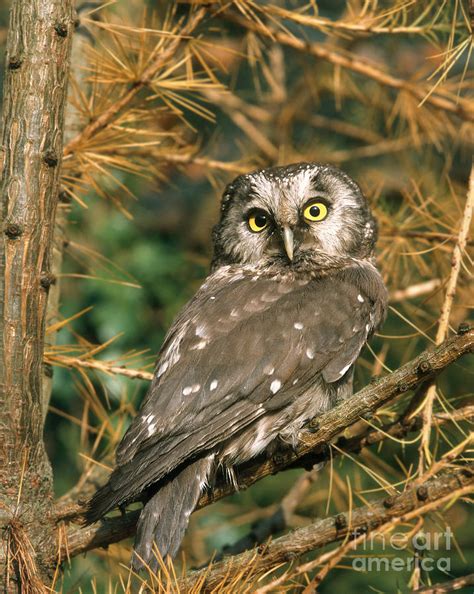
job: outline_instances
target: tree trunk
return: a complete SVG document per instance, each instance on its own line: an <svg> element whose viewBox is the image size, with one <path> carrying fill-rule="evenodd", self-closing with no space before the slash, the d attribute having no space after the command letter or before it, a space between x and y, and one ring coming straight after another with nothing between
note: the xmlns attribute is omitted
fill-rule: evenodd
<svg viewBox="0 0 474 594"><path fill-rule="evenodd" d="M8 37L3 111L1 204L2 228L0 243L0 415L0 580L0 590L7 592L41 592L51 579L55 563L56 535L51 516L53 501L52 471L44 449L43 436L42 392L45 315L49 287L55 282L50 270L51 248L58 195L60 166L63 146L63 128L71 41L74 25L73 0L13 0Z"/></svg>

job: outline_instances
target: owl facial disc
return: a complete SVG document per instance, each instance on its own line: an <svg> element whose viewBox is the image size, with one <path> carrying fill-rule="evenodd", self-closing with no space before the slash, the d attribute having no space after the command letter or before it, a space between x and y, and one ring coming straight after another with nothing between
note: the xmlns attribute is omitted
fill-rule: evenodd
<svg viewBox="0 0 474 594"><path fill-rule="evenodd" d="M263 267L282 264L300 270L306 266L312 269L323 261L338 260L342 258L367 258L373 254L376 237L376 225L367 201L356 182L342 171L332 166L316 163L300 163L281 167L274 167L239 176L228 186L223 196L220 221L214 230L214 253L213 266L229 264L249 264Z"/></svg>

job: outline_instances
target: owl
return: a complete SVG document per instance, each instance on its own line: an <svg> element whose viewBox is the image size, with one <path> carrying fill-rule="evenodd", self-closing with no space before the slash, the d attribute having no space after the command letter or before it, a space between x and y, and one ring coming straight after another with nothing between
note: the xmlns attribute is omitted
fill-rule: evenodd
<svg viewBox="0 0 474 594"><path fill-rule="evenodd" d="M114 508L141 499L144 503L138 523L132 563L137 570L145 564L156 566L153 544L163 557L176 555L190 517L204 489L209 488L219 467L231 478L235 467L278 443L294 447L306 423L352 394L354 364L365 343L384 320L387 298L386 288L373 260L378 226L358 185L347 174L331 166L315 163L300 163L264 169L237 177L226 189L221 202L220 220L213 230L214 253L210 274L190 302L182 309L163 342L149 391L116 451L116 465L106 485L98 490L87 506L86 521L94 523Z"/></svg>

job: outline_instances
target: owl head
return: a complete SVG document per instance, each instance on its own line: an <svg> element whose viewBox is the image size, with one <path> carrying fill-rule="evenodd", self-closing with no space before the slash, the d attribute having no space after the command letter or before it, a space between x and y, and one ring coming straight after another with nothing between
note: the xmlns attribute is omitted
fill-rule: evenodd
<svg viewBox="0 0 474 594"><path fill-rule="evenodd" d="M213 231L214 249L213 267L237 263L244 264L269 265L276 263L292 266L339 259L345 257L370 258L373 254L377 233L377 226L366 200L356 182L342 171L332 166L316 163L298 163L286 166L267 168L237 177L226 189L222 199L220 220Z"/></svg>

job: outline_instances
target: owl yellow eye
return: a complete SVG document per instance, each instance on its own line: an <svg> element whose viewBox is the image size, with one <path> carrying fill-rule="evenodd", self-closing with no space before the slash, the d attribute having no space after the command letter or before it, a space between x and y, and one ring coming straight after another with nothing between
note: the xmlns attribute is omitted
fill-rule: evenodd
<svg viewBox="0 0 474 594"><path fill-rule="evenodd" d="M269 222L269 218L267 214L263 211L253 211L249 216L247 221L250 230L255 233L258 233L262 231L267 227Z"/></svg>
<svg viewBox="0 0 474 594"><path fill-rule="evenodd" d="M317 222L321 221L325 219L328 213L328 208L323 202L315 201L310 203L304 208L303 215L306 220L312 222Z"/></svg>

